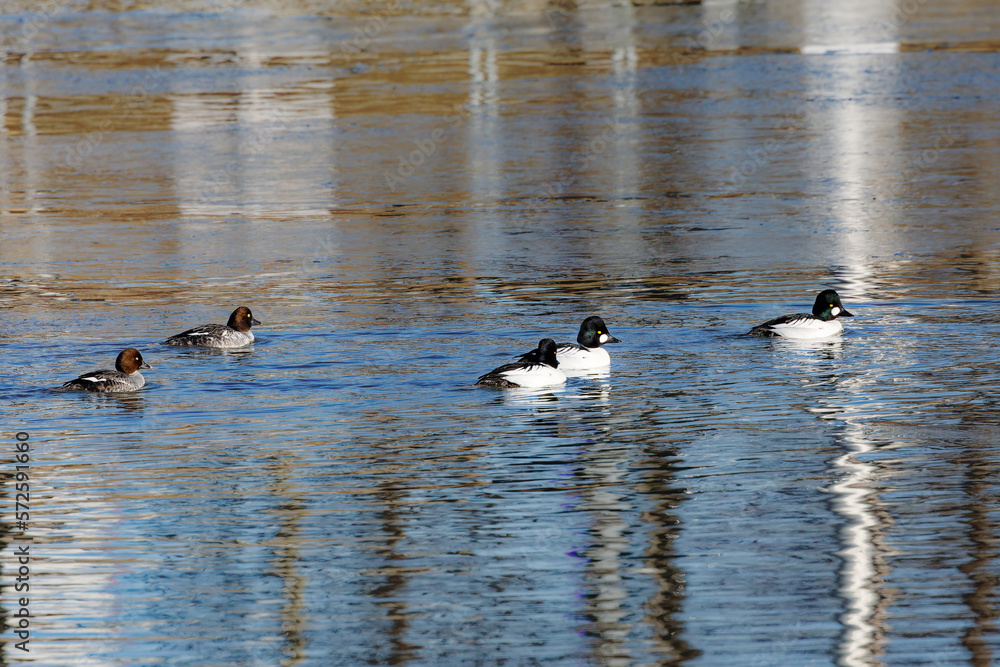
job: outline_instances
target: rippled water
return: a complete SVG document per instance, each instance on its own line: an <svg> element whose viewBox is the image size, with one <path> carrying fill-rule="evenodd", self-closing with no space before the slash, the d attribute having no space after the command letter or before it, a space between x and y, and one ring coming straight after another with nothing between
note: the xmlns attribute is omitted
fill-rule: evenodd
<svg viewBox="0 0 1000 667"><path fill-rule="evenodd" d="M4 661L64 664L326 665L338 664L992 665L1000 648L998 628L998 359L998 26L993 4L731 2L678 6L468 1L428 4L76 3L4 5L0 73L0 368L8 498L0 515ZM610 374L576 377L554 391L492 391L471 386L478 376L548 336L571 341L583 317L599 313L617 338ZM751 326L784 312L806 311L823 287L835 287L855 316L840 339L806 343L742 338ZM62 381L111 363L122 348L136 345L153 366L143 391L123 397L53 392ZM163 347L163 338L200 323L221 322L242 303L262 321L252 350L220 352ZM30 434L30 523L25 535L14 521L16 432ZM30 543L30 653L17 649L17 547Z"/></svg>

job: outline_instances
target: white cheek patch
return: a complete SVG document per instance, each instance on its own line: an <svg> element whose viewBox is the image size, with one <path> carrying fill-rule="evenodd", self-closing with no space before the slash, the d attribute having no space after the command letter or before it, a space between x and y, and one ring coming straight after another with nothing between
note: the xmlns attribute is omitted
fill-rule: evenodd
<svg viewBox="0 0 1000 667"><path fill-rule="evenodd" d="M599 338L599 340L602 344L606 343L609 339L609 336L606 334L601 334Z"/></svg>
<svg viewBox="0 0 1000 667"><path fill-rule="evenodd" d="M835 306L831 310L831 314L835 317L839 315L841 311L841 309L840 308Z"/></svg>

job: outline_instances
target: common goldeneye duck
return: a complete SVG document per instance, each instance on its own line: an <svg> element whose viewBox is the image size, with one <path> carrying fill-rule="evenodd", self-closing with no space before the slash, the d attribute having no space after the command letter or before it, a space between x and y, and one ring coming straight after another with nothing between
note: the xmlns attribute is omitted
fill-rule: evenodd
<svg viewBox="0 0 1000 667"><path fill-rule="evenodd" d="M527 388L553 386L566 383L566 375L558 369L559 362L556 357L556 343L551 339L546 338L539 342L537 349L523 355L519 360L499 367L479 378L477 385L502 388Z"/></svg>
<svg viewBox="0 0 1000 667"><path fill-rule="evenodd" d="M755 327L748 332L749 336L772 337L778 336L787 338L806 339L825 337L841 333L843 327L837 318L854 316L843 307L839 296L835 290L829 289L823 291L817 296L811 314L789 314L766 322Z"/></svg>
<svg viewBox="0 0 1000 667"><path fill-rule="evenodd" d="M235 348L249 346L254 340L254 335L250 330L252 325L258 325L262 323L254 318L249 308L242 306L233 311L228 321L227 325L209 324L193 328L166 339L165 344L180 346L201 346L219 348Z"/></svg>
<svg viewBox="0 0 1000 667"><path fill-rule="evenodd" d="M610 334L602 318L598 316L592 316L585 319L581 325L577 338L578 344L572 343L563 343L557 344L556 352L560 370L588 370L605 368L610 366L611 360L610 355L602 346L609 343L620 343L621 341Z"/></svg>
<svg viewBox="0 0 1000 667"><path fill-rule="evenodd" d="M143 387L145 383L143 376L138 372L140 368L147 369L151 368L150 364L145 363L139 351L134 348L127 348L120 353L116 359L114 371L106 369L89 372L63 384L61 388L99 392L128 392L135 391Z"/></svg>

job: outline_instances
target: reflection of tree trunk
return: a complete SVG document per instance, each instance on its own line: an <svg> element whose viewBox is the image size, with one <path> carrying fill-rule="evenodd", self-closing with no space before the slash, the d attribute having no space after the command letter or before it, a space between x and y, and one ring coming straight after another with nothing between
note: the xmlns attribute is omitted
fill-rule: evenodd
<svg viewBox="0 0 1000 667"><path fill-rule="evenodd" d="M967 496L965 522L968 527L968 537L973 546L970 552L970 560L959 568L973 583L972 590L964 596L964 600L974 615L975 621L962 636L962 643L972 655L971 664L977 667L988 667L993 664L991 647L989 639L995 639L997 630L994 622L1000 614L993 604L996 597L996 577L991 566L997 559L997 533L994 522L990 518L990 513L995 511L995 502L990 502L997 476L997 467L982 459L978 453L973 454L974 460L962 462L967 466L967 481L963 488Z"/></svg>
<svg viewBox="0 0 1000 667"><path fill-rule="evenodd" d="M376 516L381 520L384 543L376 552L385 562L379 570L385 581L370 591L369 595L385 600L379 604L385 611L386 618L390 622L388 630L384 633L379 633L379 637L387 636L391 644L384 664L393 665L403 664L417 657L414 650L420 647L409 643L404 639L410 627L410 623L407 616L407 606L402 594L409 582L404 567L398 567L393 563L405 560L405 556L396 550L396 544L407 537L398 513L398 507L406 502L405 494L397 489L401 484L397 481L390 481L375 492L375 496L384 507Z"/></svg>
<svg viewBox="0 0 1000 667"><path fill-rule="evenodd" d="M651 542L646 553L646 562L649 568L655 571L655 577L659 584L658 591L646 605L649 610L647 620L656 628L660 643L660 650L665 654L659 665L678 665L701 654L700 650L696 649L683 639L684 627L677 617L682 612L685 595L684 572L673 563L676 553L673 545L681 530L679 518L674 513L686 496L676 483L673 469L659 460L643 483L645 495L656 499L656 509L646 512L642 518L654 527Z"/></svg>
<svg viewBox="0 0 1000 667"><path fill-rule="evenodd" d="M304 635L306 626L306 613L303 602L308 578L298 572L301 556L299 549L300 522L305 509L305 502L293 497L294 484L289 484L287 480L295 478L298 461L286 460L275 465L272 470L276 495L275 509L271 513L281 528L274 538L276 545L269 574L275 576L282 584L282 595L284 602L281 612L281 631L284 641L282 667L290 667L300 664L305 656L306 639Z"/></svg>
<svg viewBox="0 0 1000 667"><path fill-rule="evenodd" d="M630 665L636 658L629 653L628 643L635 637L639 624L629 619L637 593L628 572L635 566L630 553L636 550L630 538L636 531L633 508L635 503L656 508L642 514L642 519L647 525L640 533L652 535L652 541L645 549L645 572L651 571L657 590L644 605L649 611L644 620L656 646L653 650L662 666L679 664L702 653L681 638L684 628L677 619L683 605L684 576L674 564L673 542L680 530L679 521L673 512L686 496L677 488L674 469L660 460L649 466L653 471L643 480L640 491L631 492L623 484L628 480L631 452L629 447L590 444L580 456L584 469L579 473L591 483L582 486L579 510L589 512L594 518L588 533L594 542L584 552L588 562L584 584L589 590L584 611L589 622L584 631L595 640L593 651L595 661L604 665Z"/></svg>

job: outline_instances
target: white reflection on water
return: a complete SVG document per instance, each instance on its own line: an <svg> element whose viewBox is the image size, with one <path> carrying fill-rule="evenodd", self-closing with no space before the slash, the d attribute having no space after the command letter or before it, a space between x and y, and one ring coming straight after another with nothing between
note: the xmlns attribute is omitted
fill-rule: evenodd
<svg viewBox="0 0 1000 667"><path fill-rule="evenodd" d="M894 2L866 2L827 5L805 12L803 54L824 56L811 71L810 99L844 99L823 116L822 125L814 130L834 139L829 163L809 162L815 178L834 180L833 221L841 228L836 241L844 246L840 256L850 258L838 277L845 281L845 295L877 293L869 258L881 235L893 233L897 220L892 211L880 210L873 216L871 184L886 174L899 173L900 116L895 109L874 110L861 101L873 84L872 72L878 70L877 56L899 52L898 41L872 41L873 32L897 10ZM839 441L846 451L831 462L831 475L840 480L828 488L833 495L832 508L843 520L839 537L842 547L839 591L846 608L840 619L842 630L838 650L840 663L851 667L881 663L875 656L884 642L883 629L878 623L880 596L876 588L881 559L876 536L881 532L874 503L878 501L872 487L876 469L861 457L875 448L849 420ZM847 395L829 397L828 405L814 411L824 416L845 419L860 408L850 406L862 398L865 380L837 382L835 387ZM805 119L814 127L821 121L811 112ZM871 146L879 146L878 157L873 161ZM830 24L838 24L845 29L830 32ZM860 41L847 43L841 41L845 36ZM854 309L857 318L865 314ZM831 77L831 66L837 73Z"/></svg>
<svg viewBox="0 0 1000 667"><path fill-rule="evenodd" d="M471 114L468 119L468 134L476 139L467 143L467 171L473 194L481 196L493 194L500 177L500 166L503 160L502 151L503 142L499 114L499 72L497 38L493 33L492 20L493 5L489 3L474 3L483 6L470 27L474 35L469 44L468 67L469 82L468 103Z"/></svg>
<svg viewBox="0 0 1000 667"><path fill-rule="evenodd" d="M499 80L496 41L491 35L477 34L469 51L469 67L470 81L469 104L473 107L484 107L487 114L495 116L498 112L497 106L498 100L498 84Z"/></svg>
<svg viewBox="0 0 1000 667"><path fill-rule="evenodd" d="M612 56L614 83L615 117L607 129L603 128L599 136L594 138L591 143L594 149L599 148L602 142L608 145L610 159L600 160L606 163L605 169L610 169L614 195L621 197L633 196L637 191L636 175L643 173L643 165L638 150L641 142L635 141L632 133L639 124L637 120L641 113L641 104L639 99L638 64L638 53L633 27L632 7L626 4L626 10L631 16L619 23L620 27L615 36L616 43ZM613 209L614 221L628 229L633 229L636 224L636 216L631 206L620 205Z"/></svg>
<svg viewBox="0 0 1000 667"><path fill-rule="evenodd" d="M280 87L261 85L262 78L251 74L262 69L275 57L292 55L267 49L267 25L239 32L232 59L243 68L233 78L238 91L186 92L170 94L170 126L174 136L174 188L181 214L186 217L224 217L236 215L252 218L323 217L329 215L329 206L318 208L312 204L320 191L327 203L334 196L327 184L335 169L334 80L324 77ZM304 58L321 53L321 44L308 44L294 55ZM282 174L281 200L276 199L275 174ZM295 133L307 128L307 140ZM321 159L319 169L313 162Z"/></svg>
<svg viewBox="0 0 1000 667"><path fill-rule="evenodd" d="M841 618L843 632L839 649L844 665L869 665L878 630L873 621L879 597L874 588L876 573L876 550L873 538L879 524L871 505L874 494L871 485L875 470L873 466L858 459L858 455L872 451L874 447L863 438L845 435L841 442L847 451L832 462L832 470L841 480L828 489L834 494L832 507L845 521L840 531L840 538L843 548L838 554L843 560L840 576L840 593L844 599L847 609ZM861 429L848 425L849 432Z"/></svg>
<svg viewBox="0 0 1000 667"><path fill-rule="evenodd" d="M750 3L745 0L703 0L702 5L702 18L700 24L705 27L694 39L694 43L707 50L724 50L738 48L741 44L739 30L740 23L739 18L740 12L745 10Z"/></svg>
<svg viewBox="0 0 1000 667"><path fill-rule="evenodd" d="M559 396L565 393L565 388L554 389L551 387L540 387L538 388L514 388L501 390L488 388L482 388L483 391L493 391L501 393L503 402L513 405L538 405L546 403L553 403L559 401Z"/></svg>
<svg viewBox="0 0 1000 667"><path fill-rule="evenodd" d="M17 122L21 127L12 131L8 126L15 123L8 119L8 96L15 95L15 87L7 82L6 67L0 65L0 146L3 150L0 156L0 215L4 214L6 209L15 209L18 214L34 214L42 212L44 208L40 203L38 193L45 189L46 176L35 119L39 99L34 65L26 55L20 66L23 78L23 104ZM17 184L17 188L12 188L12 184ZM17 157L21 157L19 166Z"/></svg>
<svg viewBox="0 0 1000 667"><path fill-rule="evenodd" d="M810 109L804 118L816 136L829 137L831 142L830 159L826 161L810 160L807 167L816 179L832 180L831 218L838 231L836 242L842 246L840 256L847 259L844 271L852 284L848 294L873 294L878 289L871 281L870 256L879 243L897 235L898 213L873 196L872 185L897 176L902 171L900 146L901 118L897 109L873 107L864 100L873 86L892 87L899 70L882 71L879 54L898 52L898 41L884 44L827 44L831 38L830 23L843 27L831 34L837 39L849 38L865 40L896 10L895 3L885 2L846 3L851 7L821 6L805 12L803 54L828 54L823 58L808 61ZM839 100L819 117L815 100Z"/></svg>
<svg viewBox="0 0 1000 667"><path fill-rule="evenodd" d="M175 153L174 185L180 211L186 218L238 216L266 219L277 217L320 217L329 215L329 208L316 208L307 201L296 201L291 195L308 188L325 192L335 156L334 142L325 140L335 134L333 110L333 81L308 84L306 91L249 88L237 93L199 94L176 94L171 97L171 125L177 146ZM304 148L299 142L287 140L299 125L308 125L312 142L325 142L324 169L307 170L295 163L298 149ZM295 174L284 177L295 187L286 188L286 201L274 200L274 173Z"/></svg>
<svg viewBox="0 0 1000 667"><path fill-rule="evenodd" d="M841 558L838 593L844 602L845 612L840 616L841 634L837 651L839 655L838 663L852 667L883 663L876 658L885 642L886 626L879 620L884 618L887 601L878 588L878 582L886 579L885 548L880 537L886 530L880 523L877 492L873 489L877 483L877 468L864 460L864 455L875 451L875 445L864 435L863 428L851 421L871 408L865 404L867 393L874 382L869 376L852 377L844 375L834 379L831 392L808 411L823 419L844 420L843 429L836 442L845 452L829 462L830 476L839 481L829 486L832 511L842 519L838 537L841 547L835 554Z"/></svg>
<svg viewBox="0 0 1000 667"><path fill-rule="evenodd" d="M594 591L587 604L587 613L594 618L594 633L600 638L594 652L603 665L627 665L632 663L632 657L625 643L632 629L627 621L628 611L626 602L631 595L623 581L623 571L626 565L621 555L629 548L629 540L626 534L630 527L625 518L633 508L617 490L622 488L627 474L627 461L622 460L625 448L595 445L589 448L585 458L584 474L592 481L581 493L582 499L579 509L586 511L593 517L590 531L595 543L585 551L588 561L586 577L587 583Z"/></svg>

